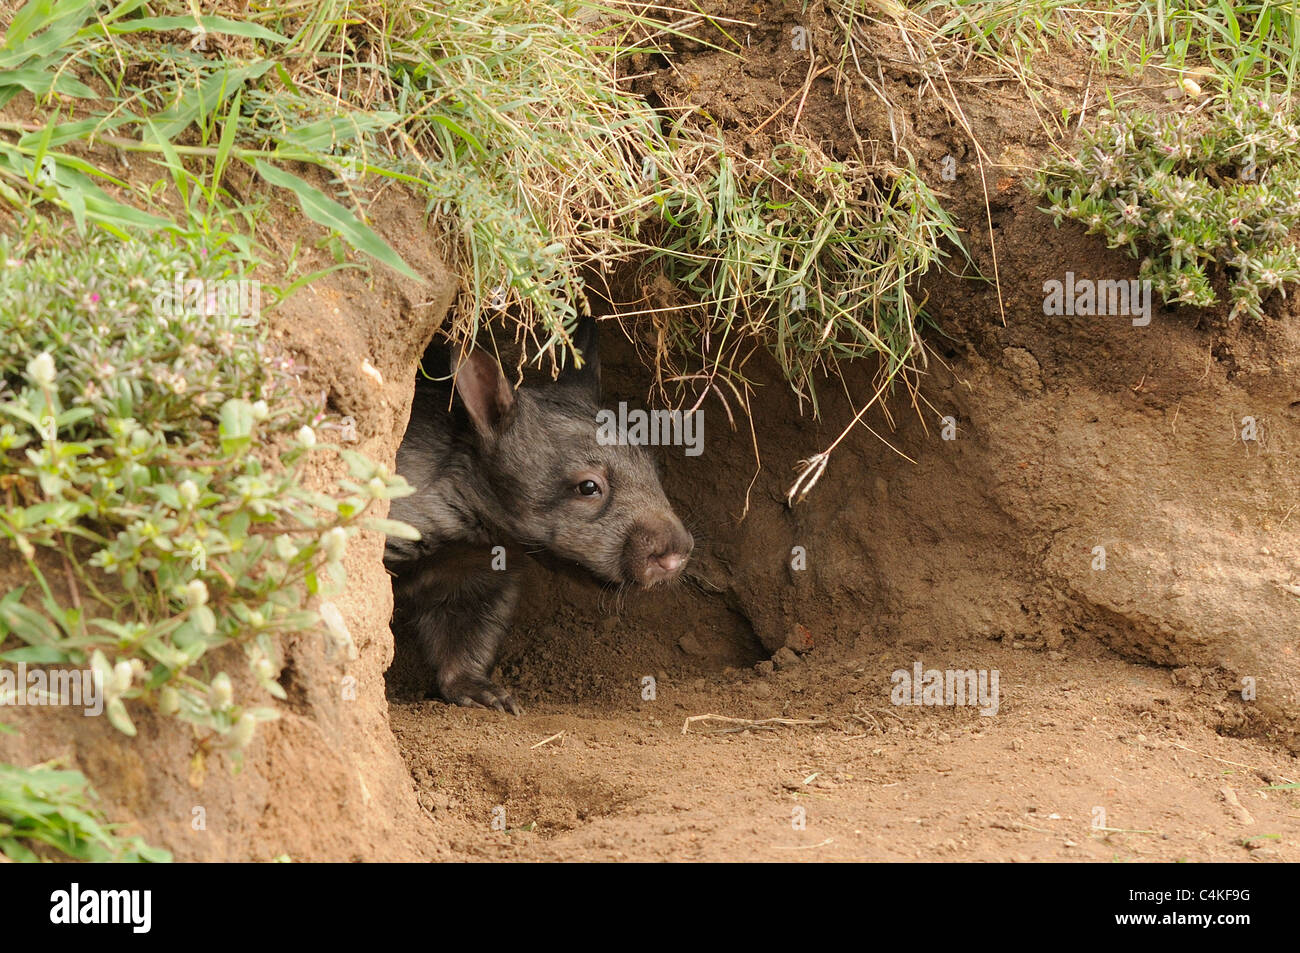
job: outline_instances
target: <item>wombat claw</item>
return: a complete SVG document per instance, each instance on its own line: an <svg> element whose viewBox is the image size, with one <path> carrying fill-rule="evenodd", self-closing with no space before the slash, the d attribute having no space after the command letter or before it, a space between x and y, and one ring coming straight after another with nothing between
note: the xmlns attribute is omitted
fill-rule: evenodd
<svg viewBox="0 0 1300 953"><path fill-rule="evenodd" d="M483 679L467 679L459 683L449 686L443 691L435 693L451 703L464 707L481 707L521 716L524 712L509 693L489 680Z"/></svg>

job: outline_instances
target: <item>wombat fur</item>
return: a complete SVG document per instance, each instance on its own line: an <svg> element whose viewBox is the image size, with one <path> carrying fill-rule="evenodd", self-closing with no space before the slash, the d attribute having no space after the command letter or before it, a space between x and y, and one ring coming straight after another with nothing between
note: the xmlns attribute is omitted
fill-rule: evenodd
<svg viewBox="0 0 1300 953"><path fill-rule="evenodd" d="M665 498L652 459L644 447L598 444L599 359L595 321L582 322L574 340L585 361L581 370L567 369L555 382L513 389L495 358L478 349L458 361L450 410L448 385L419 379L408 428L397 454L397 470L415 489L415 494L392 501L390 517L412 524L422 535L418 542L388 537L384 562L393 574L399 632L414 632L435 673L435 693L458 705L481 705L520 714L519 705L490 678L518 600L522 555L540 550L581 565L603 582L647 588L677 578L691 553L693 541Z"/></svg>

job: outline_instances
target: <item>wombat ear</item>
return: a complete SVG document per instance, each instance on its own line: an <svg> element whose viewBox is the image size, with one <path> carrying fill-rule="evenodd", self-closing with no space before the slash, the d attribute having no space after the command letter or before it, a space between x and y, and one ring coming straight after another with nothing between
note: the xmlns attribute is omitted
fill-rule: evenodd
<svg viewBox="0 0 1300 953"><path fill-rule="evenodd" d="M597 323L594 317L584 316L580 321L573 337L573 343L582 356L583 364L582 369L575 369L571 366L565 369L558 378L559 383L575 385L587 390L598 399L600 395L600 365Z"/></svg>
<svg viewBox="0 0 1300 953"><path fill-rule="evenodd" d="M474 350L462 356L456 364L455 388L466 406L475 429L484 440L495 439L504 429L504 423L515 402L514 391L505 377L497 360L483 350Z"/></svg>

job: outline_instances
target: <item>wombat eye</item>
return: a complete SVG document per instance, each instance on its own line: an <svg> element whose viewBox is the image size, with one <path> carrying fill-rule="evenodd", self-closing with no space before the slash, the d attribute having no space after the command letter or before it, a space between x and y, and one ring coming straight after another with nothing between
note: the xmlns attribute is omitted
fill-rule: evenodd
<svg viewBox="0 0 1300 953"><path fill-rule="evenodd" d="M599 484L592 480L584 480L577 484L576 490L580 495L589 497L597 495L601 492Z"/></svg>

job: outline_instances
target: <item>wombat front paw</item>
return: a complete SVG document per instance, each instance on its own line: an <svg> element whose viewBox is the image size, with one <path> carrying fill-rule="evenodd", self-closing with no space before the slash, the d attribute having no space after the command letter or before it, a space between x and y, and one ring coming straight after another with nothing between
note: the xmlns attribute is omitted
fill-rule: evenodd
<svg viewBox="0 0 1300 953"><path fill-rule="evenodd" d="M442 698L450 703L467 707L487 707L519 716L523 714L523 710L515 701L510 694L489 679L472 676L465 676L443 687L437 692Z"/></svg>

